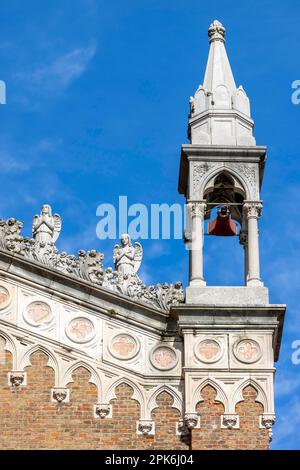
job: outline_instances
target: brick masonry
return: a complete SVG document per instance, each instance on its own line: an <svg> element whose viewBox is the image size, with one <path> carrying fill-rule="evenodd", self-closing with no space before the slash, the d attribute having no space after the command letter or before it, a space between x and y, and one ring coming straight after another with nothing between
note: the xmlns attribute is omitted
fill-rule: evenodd
<svg viewBox="0 0 300 470"><path fill-rule="evenodd" d="M215 401L216 392L209 384L202 391L203 400L198 405L197 410L201 416L201 428L177 436L176 427L180 419L179 411L172 407L173 399L167 392L160 393L156 401L157 407L153 410L151 418L155 423L155 436L136 435L136 424L140 415L138 402L132 399L133 391L127 384L123 383L116 388L115 393L117 398L111 401L113 418L100 419L93 416L93 407L97 402L97 392L94 384L89 383L90 374L83 366L75 370L70 385L70 402L58 404L51 402L50 392L54 382L54 371L47 366L48 358L43 352L36 352L30 356L31 366L27 367L27 386L15 388L8 385L8 374L12 369L11 353L4 351L4 343L0 342L0 414L1 426L0 449L166 449L180 450L197 449L268 449L268 430L259 428L259 416L262 412L262 406L255 402L256 392L251 385L244 390L244 401L237 405L236 411L240 416L240 429L220 429L220 418L223 412L223 405Z"/></svg>

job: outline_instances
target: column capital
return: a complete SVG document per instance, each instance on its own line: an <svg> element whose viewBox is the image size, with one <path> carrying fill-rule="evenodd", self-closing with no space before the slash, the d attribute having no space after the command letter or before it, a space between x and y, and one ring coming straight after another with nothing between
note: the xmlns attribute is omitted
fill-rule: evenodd
<svg viewBox="0 0 300 470"><path fill-rule="evenodd" d="M199 201L197 202L189 202L188 204L192 217L200 217L203 219L204 219L205 211L207 206L205 202L203 201Z"/></svg>
<svg viewBox="0 0 300 470"><path fill-rule="evenodd" d="M262 210L262 202L260 201L245 201L243 207L243 211L247 218L247 219L251 218L255 218L257 219L261 216Z"/></svg>

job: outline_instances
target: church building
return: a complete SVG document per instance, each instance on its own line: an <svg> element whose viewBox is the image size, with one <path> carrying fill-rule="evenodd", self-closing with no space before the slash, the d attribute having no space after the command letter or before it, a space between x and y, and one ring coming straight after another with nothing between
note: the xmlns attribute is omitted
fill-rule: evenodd
<svg viewBox="0 0 300 470"><path fill-rule="evenodd" d="M225 49L225 27L216 19L208 29L210 49L204 80L190 100L188 123L189 144L182 145L178 189L188 207L184 239L189 253L189 283L185 290L175 275L174 284L145 285L138 272L143 256L142 244L125 233L112 253L111 268L104 267L103 254L94 250L78 252L76 256L59 251L55 244L62 231L62 219L49 204L44 204L39 214L33 217L32 234L22 234L22 222L12 218L0 222L0 449L138 449L153 450L269 449L274 421L274 363L278 359L286 306L270 304L268 289L261 278L258 223L262 212L261 190L266 158L266 147L256 144L248 97L242 86L237 87ZM236 245L244 255L244 286L210 286L206 284L203 266L203 238L205 223L210 236L235 236Z"/></svg>

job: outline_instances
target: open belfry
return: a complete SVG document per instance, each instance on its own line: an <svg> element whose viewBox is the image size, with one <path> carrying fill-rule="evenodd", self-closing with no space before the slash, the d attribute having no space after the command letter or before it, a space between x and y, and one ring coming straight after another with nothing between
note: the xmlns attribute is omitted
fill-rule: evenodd
<svg viewBox="0 0 300 470"><path fill-rule="evenodd" d="M152 449L169 450L240 449L269 449L274 421L274 363L278 358L286 306L270 304L268 290L261 279L258 223L263 208L260 194L266 157L266 147L256 145L248 98L242 86L237 88L225 49L225 28L216 20L208 29L210 49L204 80L190 100L188 135L190 143L182 145L178 191L186 197L187 217L184 239L189 252L189 284L184 292L180 282L146 286L137 274L143 258L143 245L125 233L113 250L111 267L104 267L104 255L94 250L80 250L76 256L61 252L54 245L62 230L62 218L46 203L33 219L32 235L22 235L23 223L13 218L0 221L0 449ZM204 227L207 220L207 234L220 237L233 236L244 260L244 286L207 286L203 266Z"/></svg>

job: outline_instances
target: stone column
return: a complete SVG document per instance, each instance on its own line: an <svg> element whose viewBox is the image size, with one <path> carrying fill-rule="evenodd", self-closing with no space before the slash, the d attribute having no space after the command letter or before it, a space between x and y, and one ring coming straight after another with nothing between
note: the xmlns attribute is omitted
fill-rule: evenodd
<svg viewBox="0 0 300 470"><path fill-rule="evenodd" d="M247 285L248 275L249 271L248 262L248 235L247 231L242 230L239 236L239 240L241 245L243 246L244 254L244 284Z"/></svg>
<svg viewBox="0 0 300 470"><path fill-rule="evenodd" d="M194 202L189 204L190 213L191 219L191 240L189 248L190 248L190 280L189 285L193 287L202 287L206 285L203 276L203 224L206 206L205 202Z"/></svg>
<svg viewBox="0 0 300 470"><path fill-rule="evenodd" d="M263 285L260 279L260 269L259 250L258 227L258 218L260 217L262 209L262 205L260 201L256 202L245 201L243 208L243 210L247 219L248 231L248 271L247 286Z"/></svg>

